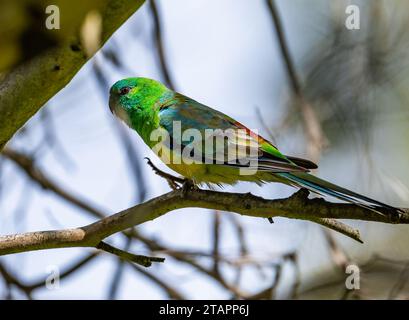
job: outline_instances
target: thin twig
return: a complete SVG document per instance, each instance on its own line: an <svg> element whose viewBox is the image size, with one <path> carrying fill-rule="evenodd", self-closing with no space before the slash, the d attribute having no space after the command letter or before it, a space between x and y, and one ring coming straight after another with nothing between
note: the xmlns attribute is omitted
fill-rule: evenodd
<svg viewBox="0 0 409 320"><path fill-rule="evenodd" d="M166 292L167 295L170 299L183 300L185 299L184 295L183 295L177 290L170 285L165 282L153 273L149 272L145 269L141 268L136 265L132 264L131 266L133 270L141 274L150 280Z"/></svg>
<svg viewBox="0 0 409 320"><path fill-rule="evenodd" d="M45 279L39 279L30 283L26 283L20 280L7 269L4 264L0 264L0 272L3 277L9 284L13 285L25 293L28 298L31 299L33 291L42 287L45 285ZM76 271L85 266L100 254L96 251L77 261L76 261L67 267L59 274L59 279L61 280L66 278L70 276L76 272Z"/></svg>
<svg viewBox="0 0 409 320"><path fill-rule="evenodd" d="M86 211L92 213L95 217L102 218L106 216L93 205L91 205L87 202L81 199L80 195L75 195L58 186L58 184L45 174L40 169L36 167L33 160L28 156L16 151L9 148L5 148L1 154L7 158L11 160L21 168L32 180L37 182L43 189L51 191L59 196L70 204L72 204Z"/></svg>
<svg viewBox="0 0 409 320"><path fill-rule="evenodd" d="M337 242L334 237L329 230L324 228L323 231L324 231L324 235L327 241L332 259L339 268L344 275L347 265L351 264L350 258L347 254Z"/></svg>
<svg viewBox="0 0 409 320"><path fill-rule="evenodd" d="M216 210L214 213L213 218L212 238L213 240L213 248L212 253L214 257L213 264L213 269L215 273L220 273L219 264L219 258L220 254L219 250L220 242L220 231L221 219L220 212Z"/></svg>
<svg viewBox="0 0 409 320"><path fill-rule="evenodd" d="M133 262L142 266L146 267L150 267L152 264L152 262L164 262L165 260L164 258L154 257L150 257L142 255L136 255L123 250L117 248L110 245L105 242L102 241L95 246L96 248L112 254L115 255L124 260Z"/></svg>
<svg viewBox="0 0 409 320"><path fill-rule="evenodd" d="M280 281L281 276L282 272L282 266L283 265L279 264L274 267L274 275L272 284L268 287L253 295L249 297L246 298L252 300L270 299L274 299L276 291L276 289Z"/></svg>
<svg viewBox="0 0 409 320"><path fill-rule="evenodd" d="M324 226L333 230L341 233L361 243L363 243L362 239L360 238L360 234L359 230L351 228L351 227L341 222L334 219L326 218L321 218L314 220L314 221Z"/></svg>
<svg viewBox="0 0 409 320"><path fill-rule="evenodd" d="M116 269L112 276L108 292L108 296L107 294L109 300L115 300L116 297L120 287L120 285L124 271L125 264L126 260L122 259L118 259L116 266ZM125 249L123 249L127 252L130 250L133 238L130 237L126 239Z"/></svg>
<svg viewBox="0 0 409 320"><path fill-rule="evenodd" d="M175 87L169 70L167 61L166 61L164 48L162 31L159 12L155 0L150 0L150 9L152 14L154 25L154 29L155 43L159 59L161 71L163 75L165 83L170 89L175 90Z"/></svg>
<svg viewBox="0 0 409 320"><path fill-rule="evenodd" d="M319 156L323 147L328 143L323 132L321 125L315 112L311 105L307 101L303 95L302 90L289 50L286 39L284 34L283 27L280 16L276 7L274 0L266 0L267 6L271 15L275 28L276 35L278 39L281 54L282 54L287 72L294 95L296 98L296 104L300 109L303 118L304 130L307 136L309 142L308 145L309 149L308 151L309 155L313 161L318 161Z"/></svg>

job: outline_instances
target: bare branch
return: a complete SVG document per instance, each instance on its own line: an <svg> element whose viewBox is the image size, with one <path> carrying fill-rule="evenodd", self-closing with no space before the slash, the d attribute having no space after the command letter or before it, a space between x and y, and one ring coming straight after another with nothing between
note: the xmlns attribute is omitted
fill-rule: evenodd
<svg viewBox="0 0 409 320"><path fill-rule="evenodd" d="M21 65L6 75L0 84L0 151L13 134L25 124L27 120L37 112L46 102L66 85L86 62L89 58L83 50L78 31L81 27L82 19L76 19L73 25L65 27L68 29L72 28L75 34L69 34L62 44L46 52ZM143 4L144 0L131 1L119 0L105 0L94 3L93 9L101 11L102 16L101 45L105 43L116 29L124 22ZM78 9L78 17L84 16L91 9L88 5Z"/></svg>
<svg viewBox="0 0 409 320"><path fill-rule="evenodd" d="M221 273L220 272L219 265L220 248L220 235L221 219L221 215L219 211L215 210L213 223L212 234L213 248L212 253L214 257L213 264L213 271L217 274Z"/></svg>
<svg viewBox="0 0 409 320"><path fill-rule="evenodd" d="M274 275L272 284L268 287L257 293L249 297L247 297L247 299L254 300L268 299L270 300L274 299L276 289L280 281L281 276L282 272L282 266L283 265L279 264L274 267Z"/></svg>
<svg viewBox="0 0 409 320"><path fill-rule="evenodd" d="M111 235L129 228L157 218L166 213L180 208L197 207L234 212L244 215L264 218L279 216L288 218L301 219L322 223L330 227L334 223L324 219L349 219L384 222L384 223L405 224L409 223L409 210L405 209L399 217L394 217L386 212L384 216L370 210L351 204L328 202L322 199L308 199L304 190L297 192L289 198L270 200L255 196L249 193L245 194L221 192L198 189L192 190L179 190L173 191L100 220L89 225L74 229L34 232L0 237L0 255L44 249L71 247L96 247L102 240ZM352 233L344 233L356 239L358 237Z"/></svg>
<svg viewBox="0 0 409 320"><path fill-rule="evenodd" d="M149 0L151 13L153 18L154 26L155 45L157 49L157 53L159 57L159 62L160 68L164 78L165 83L170 89L175 90L175 86L172 80L172 78L169 70L167 61L165 57L165 52L164 48L162 31L160 17L158 10L157 5L155 0Z"/></svg>
<svg viewBox="0 0 409 320"><path fill-rule="evenodd" d="M311 221L315 221L315 222L335 231L339 232L345 235L350 237L355 240L361 243L363 243L362 238L361 240L359 230L351 228L351 227L341 222L334 219L324 218L319 218L317 219L311 219Z"/></svg>
<svg viewBox="0 0 409 320"><path fill-rule="evenodd" d="M16 151L9 148L5 148L1 154L7 158L11 160L21 168L32 180L36 182L44 189L49 190L53 192L69 203L74 205L90 213L94 216L100 218L106 217L100 210L99 210L85 201L83 201L79 195L74 195L71 193L58 186L58 184L45 174L38 168L34 165L34 161L26 155Z"/></svg>
<svg viewBox="0 0 409 320"><path fill-rule="evenodd" d="M45 284L45 279L39 279L31 283L24 282L19 279L8 270L4 264L0 263L0 273L5 281L10 285L13 285L25 293L27 297L31 299L32 292L37 289L43 287ZM73 263L60 273L59 278L60 280L70 276L71 275L81 268L86 265L99 255L99 252L94 252L79 260Z"/></svg>
<svg viewBox="0 0 409 320"><path fill-rule="evenodd" d="M131 265L132 268L137 272L141 274L146 277L162 289L164 290L170 299L173 299L182 300L186 298L179 292L174 288L152 273L144 269L139 267L136 265Z"/></svg>
<svg viewBox="0 0 409 320"><path fill-rule="evenodd" d="M303 94L299 79L298 78L295 69L288 47L284 33L283 26L274 0L266 0L274 25L280 48L293 92L297 100L297 105L300 109L303 118L304 130L307 136L309 142L308 145L309 149L308 152L311 158L315 161L317 161L322 149L326 144L327 142L315 111L305 98Z"/></svg>
<svg viewBox="0 0 409 320"><path fill-rule="evenodd" d="M102 241L100 243L96 245L96 248L112 254L117 256L123 260L125 260L136 263L145 267L147 267L151 266L152 262L164 262L165 258L151 257L140 255L136 255L117 248L110 245Z"/></svg>

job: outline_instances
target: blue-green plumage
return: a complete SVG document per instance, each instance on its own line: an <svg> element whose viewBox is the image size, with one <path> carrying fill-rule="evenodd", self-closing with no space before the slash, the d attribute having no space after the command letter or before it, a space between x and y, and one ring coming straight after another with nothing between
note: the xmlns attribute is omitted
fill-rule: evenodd
<svg viewBox="0 0 409 320"><path fill-rule="evenodd" d="M195 183L218 184L234 184L240 181L247 181L259 184L266 182L280 182L291 185L306 188L316 193L332 196L342 200L360 205L380 213L384 211L391 213L399 214L399 210L380 202L338 186L309 174L309 169L313 169L317 166L308 160L283 155L272 143L253 132L232 118L222 113L167 88L162 84L153 80L144 78L130 78L119 81L112 86L110 93L110 109L129 126L138 132L147 145L153 149L155 142L151 138L152 131L159 129L165 130L169 134L171 139L162 145L162 158L169 167ZM175 122L179 125L182 133L194 128L202 137L206 137L206 130L235 130L235 142L228 141L221 147L204 148L206 138L203 139L199 156L201 160L209 160L214 162L191 163L187 164L183 155L174 156L174 149L183 150L189 143L181 135L174 135ZM232 164L227 161L221 163L214 161L225 155L228 147L243 147L247 140L256 143L256 154L250 157L245 153L237 152L237 164ZM243 164L242 160L250 160L256 158L255 174L250 175L242 174L242 169L253 168L248 164Z"/></svg>

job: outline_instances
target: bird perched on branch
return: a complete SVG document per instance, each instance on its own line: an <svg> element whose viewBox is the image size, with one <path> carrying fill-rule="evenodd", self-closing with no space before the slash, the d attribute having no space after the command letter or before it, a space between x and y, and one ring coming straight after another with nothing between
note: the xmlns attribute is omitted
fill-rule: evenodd
<svg viewBox="0 0 409 320"><path fill-rule="evenodd" d="M169 89L164 85L154 80L139 77L120 80L111 87L109 105L112 112L140 135L143 140L161 159L170 168L183 176L192 184L223 185L233 185L239 181L247 181L259 184L270 182L278 182L297 187L304 188L319 194L332 196L341 200L359 205L382 214L398 215L400 210L313 176L308 172L317 167L312 161L284 155L270 142L232 118L192 99Z"/></svg>

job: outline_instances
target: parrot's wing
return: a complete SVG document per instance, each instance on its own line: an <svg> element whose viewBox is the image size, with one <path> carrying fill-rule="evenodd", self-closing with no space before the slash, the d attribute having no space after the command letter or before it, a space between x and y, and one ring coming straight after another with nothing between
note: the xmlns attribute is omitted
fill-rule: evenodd
<svg viewBox="0 0 409 320"><path fill-rule="evenodd" d="M297 165L307 169L317 169L318 167L318 165L311 161L306 159L286 155L286 156L289 160Z"/></svg>
<svg viewBox="0 0 409 320"><path fill-rule="evenodd" d="M159 113L160 119L160 124L170 135L169 147L172 149L179 148L184 156L188 154L191 159L205 163L213 163L222 165L276 172L307 172L307 169L292 162L285 156L272 144L243 125L224 114L182 95L177 94L173 103L162 106Z"/></svg>

